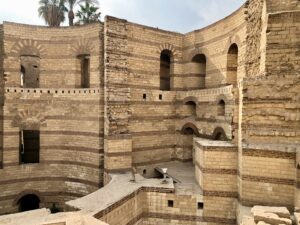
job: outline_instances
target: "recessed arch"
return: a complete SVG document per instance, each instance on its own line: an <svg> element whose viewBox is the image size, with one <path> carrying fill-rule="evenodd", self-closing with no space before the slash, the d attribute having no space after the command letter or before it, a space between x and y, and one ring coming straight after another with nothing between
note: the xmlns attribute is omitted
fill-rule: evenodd
<svg viewBox="0 0 300 225"><path fill-rule="evenodd" d="M192 123L186 123L182 128L181 130L182 134L187 135L195 135L199 137L200 136L197 126Z"/></svg>
<svg viewBox="0 0 300 225"><path fill-rule="evenodd" d="M237 44L235 43L234 43L230 45L230 46L227 53L227 70L226 83L230 85L236 86L237 84L237 77L238 63L238 59L239 49Z"/></svg>
<svg viewBox="0 0 300 225"><path fill-rule="evenodd" d="M186 106L189 112L190 116L195 116L196 118L197 114L197 106L195 102L193 101L186 101L184 105Z"/></svg>
<svg viewBox="0 0 300 225"><path fill-rule="evenodd" d="M45 200L41 193L39 191L35 190L24 190L17 195L13 202L13 205L19 207L19 211L26 211L36 209L41 206L39 205L44 202L45 202ZM26 207L25 205L27 202L31 202L33 203L32 207L28 207L27 209L29 210L23 210L27 208ZM22 208L21 206L22 206L24 207ZM22 205L20 204L24 204Z"/></svg>
<svg viewBox="0 0 300 225"><path fill-rule="evenodd" d="M196 106L197 104L198 106L198 101L196 97L190 96L183 99L183 104L186 104L188 102L194 102Z"/></svg>
<svg viewBox="0 0 300 225"><path fill-rule="evenodd" d="M170 91L171 89L171 63L173 58L173 54L170 50L166 49L165 48L162 52L161 50L160 59L160 90L165 91Z"/></svg>
<svg viewBox="0 0 300 225"><path fill-rule="evenodd" d="M23 212L33 210L39 209L40 205L40 200L38 196L34 194L30 194L23 196L18 202L19 208L19 212Z"/></svg>
<svg viewBox="0 0 300 225"><path fill-rule="evenodd" d="M194 74L196 75L197 79L197 85L196 85L199 89L203 89L205 88L206 72L206 56L203 54L196 54L192 59L192 69Z"/></svg>
<svg viewBox="0 0 300 225"><path fill-rule="evenodd" d="M212 139L218 141L227 141L229 140L223 128L222 127L219 127L215 128L215 129L213 133L212 138Z"/></svg>
<svg viewBox="0 0 300 225"><path fill-rule="evenodd" d="M218 102L217 111L218 116L225 116L225 111L226 105L224 100L222 99Z"/></svg>

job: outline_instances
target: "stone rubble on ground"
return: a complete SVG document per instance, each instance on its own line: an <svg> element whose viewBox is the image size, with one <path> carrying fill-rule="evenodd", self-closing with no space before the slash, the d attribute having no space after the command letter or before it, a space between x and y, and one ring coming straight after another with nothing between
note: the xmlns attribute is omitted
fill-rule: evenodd
<svg viewBox="0 0 300 225"><path fill-rule="evenodd" d="M292 225L292 221L290 213L286 207L276 207L258 206L254 206L251 210L251 216L244 216L241 225ZM300 214L295 213L296 220L298 225L300 224Z"/></svg>

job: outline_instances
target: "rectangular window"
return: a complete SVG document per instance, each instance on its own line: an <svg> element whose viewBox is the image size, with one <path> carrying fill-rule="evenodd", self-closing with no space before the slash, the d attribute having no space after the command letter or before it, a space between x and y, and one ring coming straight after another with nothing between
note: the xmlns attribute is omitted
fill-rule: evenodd
<svg viewBox="0 0 300 225"><path fill-rule="evenodd" d="M172 200L168 200L168 207L174 207L174 201Z"/></svg>
<svg viewBox="0 0 300 225"><path fill-rule="evenodd" d="M20 133L20 162L21 164L34 163L39 163L40 143L40 131L34 130L22 130Z"/></svg>
<svg viewBox="0 0 300 225"><path fill-rule="evenodd" d="M81 88L90 88L90 57L89 55L84 55L80 57L81 59Z"/></svg>
<svg viewBox="0 0 300 225"><path fill-rule="evenodd" d="M199 209L203 209L204 207L204 203L202 202L198 202L197 207Z"/></svg>

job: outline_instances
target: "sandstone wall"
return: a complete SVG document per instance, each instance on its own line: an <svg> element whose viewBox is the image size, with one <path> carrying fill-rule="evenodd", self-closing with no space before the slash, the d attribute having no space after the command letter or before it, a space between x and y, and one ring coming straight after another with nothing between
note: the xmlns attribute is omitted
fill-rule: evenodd
<svg viewBox="0 0 300 225"><path fill-rule="evenodd" d="M142 188L125 197L108 208L96 214L95 217L111 225L124 224L130 225L137 224L179 224L193 225L206 223L207 225L228 224L235 224L235 219L225 219L214 215L208 216L204 216L202 208L198 208L198 201L200 201L199 197L191 195L177 195L171 190L159 188ZM172 201L172 206L170 205L170 201Z"/></svg>
<svg viewBox="0 0 300 225"><path fill-rule="evenodd" d="M1 179L0 184L0 214L9 213L18 211L18 200L25 194L37 194L41 201L41 206L51 207L54 202L60 208L64 208L64 202L93 192L103 185L104 114L103 65L103 42L102 24L94 24L77 28L48 28L8 23L4 23L5 57L4 61L5 85L3 119L3 168L0 172ZM20 164L19 154L20 133L22 129L40 131L40 162L35 164ZM33 55L38 57L40 62L40 89L20 88L20 59L22 55ZM90 88L80 88L80 62L77 55L90 54Z"/></svg>
<svg viewBox="0 0 300 225"><path fill-rule="evenodd" d="M197 68L191 59L198 54L204 53L206 57L205 82L208 89L214 87L218 88L230 84L226 80L226 74L230 72L228 68L228 49L234 43L238 45L238 66L237 73L232 94L238 96L237 89L237 81L244 76L244 69L243 58L245 47L243 41L246 29L244 21L243 7L231 16L205 29L182 35L136 24L110 17L106 18L105 40L106 64L105 86L106 90L106 124L107 146L111 146L109 142L115 142L114 146L118 146L119 150L113 153L108 151L106 161L122 161L122 166L114 168L110 162L108 170L116 169L129 170L132 165L142 168L147 168L159 163L176 159L181 160L191 160L191 153L192 139L186 135L182 136L181 129L178 125L184 123L185 115L184 103L176 101L176 91L204 88L197 85L204 75L195 72ZM226 99L226 118L216 119L217 115L210 116L211 111L215 111L218 106L218 100L222 100L221 91L211 92L207 91L207 96L212 96L209 101L197 106L197 113L199 117L191 123L198 125L201 134L212 137L215 127L222 127L230 140L237 135L238 113L237 103L230 99ZM160 55L163 50L168 50L172 52L171 71L171 91L160 91L159 85L160 77ZM132 150L123 148L122 139L125 135L126 139L132 141ZM198 98L191 93L187 93L186 97ZM236 124L234 132L231 128L232 124ZM219 97L213 97L218 93Z"/></svg>
<svg viewBox="0 0 300 225"><path fill-rule="evenodd" d="M216 23L202 29L187 33L184 37L182 50L183 64L183 70L180 77L177 78L176 83L179 88L188 88L190 91L190 85L195 82L191 80L193 69L190 65L193 57L198 54L204 54L206 57L206 67L205 88L213 88L228 85L230 81L226 80L228 71L227 63L228 57L228 50L232 44L237 44L238 48L238 68L237 81L244 77L244 65L245 45L246 25L244 13L244 6L243 6L231 15Z"/></svg>
<svg viewBox="0 0 300 225"><path fill-rule="evenodd" d="M4 79L0 79L0 100L1 104L0 111L1 115L0 124L0 129L1 135L3 132L3 110L4 92ZM3 26L4 25L0 24L0 73L2 76L3 72L3 67L4 53L4 49L3 32ZM0 168L2 168L3 158L3 140L4 139L0 138Z"/></svg>
<svg viewBox="0 0 300 225"><path fill-rule="evenodd" d="M272 13L272 12L289 11L296 11L300 9L300 5L299 1L295 0L276 1L273 0L266 0L268 9L268 12Z"/></svg>
<svg viewBox="0 0 300 225"><path fill-rule="evenodd" d="M236 203L238 195L237 182L237 162L238 154L237 147L225 142L210 141L203 139L198 139L194 139L195 157L195 167L196 181L203 191L203 200L204 206L203 213L204 217L216 217L222 220L235 220L236 216Z"/></svg>
<svg viewBox="0 0 300 225"><path fill-rule="evenodd" d="M7 79L6 86L13 87L20 87L20 56L25 55L40 57L40 88L80 88L80 61L78 58L79 55L89 54L91 63L90 68L90 87L100 87L100 71L103 76L103 44L99 41L103 39L103 25L98 23L81 27L77 27L71 28L67 27L58 29L17 24L4 22L4 32L5 50L6 56L4 64L5 72Z"/></svg>
<svg viewBox="0 0 300 225"><path fill-rule="evenodd" d="M240 165L240 197L243 204L249 206L256 204L269 205L280 205L293 208L297 191L297 182L296 153L299 149L299 90L299 57L298 53L299 49L298 41L299 31L299 12L293 11L297 1L266 1L265 8L262 1L250 1L248 13L252 11L248 25L248 34L247 45L253 59L265 58L261 60L251 61L250 57L246 57L247 65L247 75L243 83L243 110L242 129L244 145ZM256 70L252 68L262 68Z"/></svg>

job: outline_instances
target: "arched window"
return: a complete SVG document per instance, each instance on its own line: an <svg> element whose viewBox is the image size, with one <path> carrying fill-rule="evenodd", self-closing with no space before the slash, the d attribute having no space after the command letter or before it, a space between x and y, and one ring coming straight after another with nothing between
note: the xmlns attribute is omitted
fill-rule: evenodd
<svg viewBox="0 0 300 225"><path fill-rule="evenodd" d="M238 47L236 44L232 44L229 49L228 51L227 60L227 76L226 83L235 86L237 83L237 78L238 60Z"/></svg>
<svg viewBox="0 0 300 225"><path fill-rule="evenodd" d="M170 91L171 87L171 66L172 52L169 50L164 50L161 52L160 59L160 90L165 91Z"/></svg>
<svg viewBox="0 0 300 225"><path fill-rule="evenodd" d="M218 116L225 116L225 101L224 100L220 100L218 104L218 110L217 108Z"/></svg>
<svg viewBox="0 0 300 225"><path fill-rule="evenodd" d="M193 65L193 69L196 74L198 79L197 80L199 89L203 89L205 88L206 70L206 56L203 54L197 54L199 55L195 55L192 60Z"/></svg>
<svg viewBox="0 0 300 225"><path fill-rule="evenodd" d="M224 128L219 127L215 129L213 135L212 134L212 139L218 141L226 141L228 139L226 135L224 130L222 129Z"/></svg>
<svg viewBox="0 0 300 225"><path fill-rule="evenodd" d="M188 123L184 125L181 130L181 133L185 135L194 135L199 137L200 135L197 127L192 123Z"/></svg>
<svg viewBox="0 0 300 225"><path fill-rule="evenodd" d="M20 72L20 86L23 87L24 85L24 81L25 71L26 73L24 66L21 65Z"/></svg>
<svg viewBox="0 0 300 225"><path fill-rule="evenodd" d="M90 88L90 55L86 55L86 54L84 55L78 55L77 59L78 58L80 62L80 72L81 70L80 77L80 88Z"/></svg>
<svg viewBox="0 0 300 225"><path fill-rule="evenodd" d="M196 107L196 103L193 101L189 101L185 103L185 105L187 108L189 116L197 116Z"/></svg>
<svg viewBox="0 0 300 225"><path fill-rule="evenodd" d="M29 194L24 196L18 201L19 207L19 211L22 212L32 210L39 209L40 200L38 196L33 194Z"/></svg>
<svg viewBox="0 0 300 225"><path fill-rule="evenodd" d="M21 61L21 86L25 87L26 88L39 88L40 67L40 60L39 56L33 56L35 55L30 56L28 55L24 55L20 57Z"/></svg>

